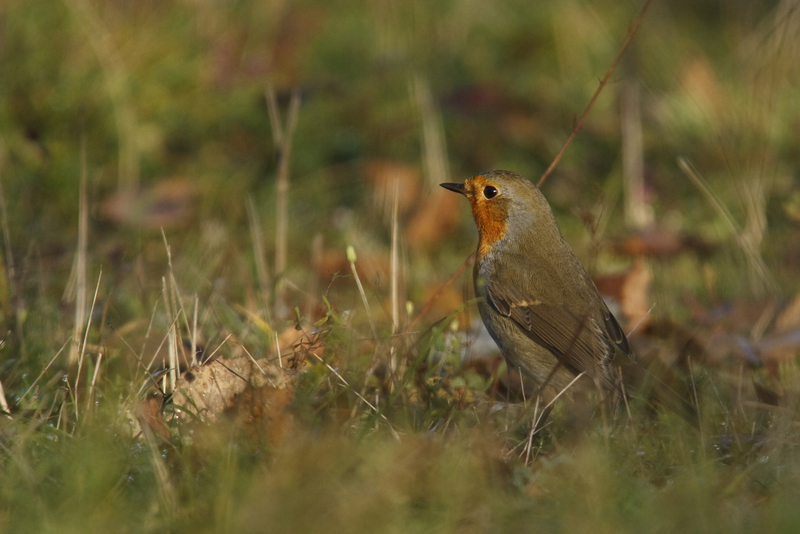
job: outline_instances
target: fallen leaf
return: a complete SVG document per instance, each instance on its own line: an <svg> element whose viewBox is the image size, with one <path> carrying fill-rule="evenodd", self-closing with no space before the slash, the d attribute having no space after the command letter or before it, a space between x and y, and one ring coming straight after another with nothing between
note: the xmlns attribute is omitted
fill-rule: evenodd
<svg viewBox="0 0 800 534"><path fill-rule="evenodd" d="M195 186L188 178L172 178L157 182L154 186L135 191L121 191L113 194L101 203L100 212L103 218L115 224L154 230L178 227L188 224L193 216L196 205L197 191Z"/></svg>

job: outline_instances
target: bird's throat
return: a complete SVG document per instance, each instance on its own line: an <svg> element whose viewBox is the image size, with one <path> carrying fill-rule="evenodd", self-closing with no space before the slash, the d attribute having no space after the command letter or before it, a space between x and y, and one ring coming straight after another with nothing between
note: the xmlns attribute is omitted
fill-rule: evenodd
<svg viewBox="0 0 800 534"><path fill-rule="evenodd" d="M473 204L472 208L473 214L479 233L478 261L490 253L497 242L505 237L508 228L506 223L507 213L505 207L497 203L482 202L481 205Z"/></svg>

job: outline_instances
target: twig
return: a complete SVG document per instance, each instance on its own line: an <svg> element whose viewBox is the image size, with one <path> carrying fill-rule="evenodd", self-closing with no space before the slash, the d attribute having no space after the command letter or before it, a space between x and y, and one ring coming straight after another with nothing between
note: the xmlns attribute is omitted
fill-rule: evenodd
<svg viewBox="0 0 800 534"><path fill-rule="evenodd" d="M617 55L605 75L587 107L567 140L548 168L541 177L536 187L541 187L544 182L557 165L568 147L574 139L594 105L597 99L607 84L613 72L637 31L644 16L653 0L647 0L639 13Z"/></svg>

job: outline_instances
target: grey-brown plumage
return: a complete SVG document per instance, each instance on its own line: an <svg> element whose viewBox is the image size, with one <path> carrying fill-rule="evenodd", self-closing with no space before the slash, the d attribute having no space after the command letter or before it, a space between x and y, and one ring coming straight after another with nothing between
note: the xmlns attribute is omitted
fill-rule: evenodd
<svg viewBox="0 0 800 534"><path fill-rule="evenodd" d="M548 203L539 190L525 178L507 171L491 171L471 177L463 184L441 184L444 188L463 194L470 202L479 234L479 241L474 273L475 292L480 298L478 306L484 324L506 359L511 371L519 370L542 386L561 390L581 372L590 377L609 394L622 394L625 389L619 367L636 366L624 332L607 307L591 279L562 236ZM667 386L657 381L653 391L660 401L689 419L696 417L690 405Z"/></svg>

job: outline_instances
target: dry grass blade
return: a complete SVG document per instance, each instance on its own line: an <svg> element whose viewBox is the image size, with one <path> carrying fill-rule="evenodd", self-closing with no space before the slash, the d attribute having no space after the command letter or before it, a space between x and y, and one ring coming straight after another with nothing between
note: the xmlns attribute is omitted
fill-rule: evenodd
<svg viewBox="0 0 800 534"><path fill-rule="evenodd" d="M42 371L37 377L31 385L19 399L18 404L22 402L33 389L39 381L64 350L68 344L72 341L72 337L66 341L49 362Z"/></svg>
<svg viewBox="0 0 800 534"><path fill-rule="evenodd" d="M750 268L754 291L759 294L766 292L775 295L779 293L777 284L762 257L757 245L752 239L748 239L743 231L737 224L732 214L722 203L707 185L703 179L689 161L682 157L677 159L679 167L703 195L712 207L730 230L738 245L744 254Z"/></svg>
<svg viewBox="0 0 800 534"><path fill-rule="evenodd" d="M5 146L0 137L0 219L2 222L2 227L4 244L5 264L5 284L7 289L9 302L5 300L1 303L7 311L10 303L16 303L16 274L10 234L8 216L6 204L3 180L3 173L5 161ZM4 300L6 295L3 295Z"/></svg>
<svg viewBox="0 0 800 534"><path fill-rule="evenodd" d="M548 413L548 409L552 407L558 399L576 383L580 378L584 376L585 372L581 372L572 379L558 394L553 397L543 409L536 421L534 426L538 431L542 418L544 414ZM537 405L538 407L538 400Z"/></svg>
<svg viewBox="0 0 800 534"><path fill-rule="evenodd" d="M0 381L0 410L8 419L13 419L9 407L5 394L3 386L2 381Z"/></svg>
<svg viewBox="0 0 800 534"><path fill-rule="evenodd" d="M103 357L102 351L98 356L95 366L89 391L87 398L87 404L86 408L88 412L91 408L91 405L94 398L96 384L99 374L99 369L100 369Z"/></svg>
<svg viewBox="0 0 800 534"><path fill-rule="evenodd" d="M119 147L118 182L120 192L124 191L129 192L138 186L140 172L137 139L137 118L128 90L129 82L122 59L106 28L88 0L70 0L65 2L75 18L87 39L100 64L113 107Z"/></svg>
<svg viewBox="0 0 800 534"><path fill-rule="evenodd" d="M393 201L391 227L390 272L391 302L392 332L393 334L397 333L399 326L399 274L398 245L398 229L399 225L398 218L398 183L395 179L393 187Z"/></svg>
<svg viewBox="0 0 800 534"><path fill-rule="evenodd" d="M398 238L398 189L399 185L397 180L395 180L393 190L393 201L391 231L390 271L391 301L392 335L397 334L399 326L399 281ZM397 363L396 348L393 343L390 349L390 369L393 374L397 369Z"/></svg>
<svg viewBox="0 0 800 534"><path fill-rule="evenodd" d="M292 91L286 123L282 126L280 122L276 96L273 88L269 87L267 91L267 101L274 138L279 154L278 170L276 182L276 229L275 274L280 277L284 274L287 266L288 232L288 202L289 180L292 144L298 118L301 100L299 90ZM286 306L283 300L283 280L278 280L276 288L275 308L276 316L283 316Z"/></svg>
<svg viewBox="0 0 800 534"><path fill-rule="evenodd" d="M646 199L644 172L644 147L641 115L640 86L638 79L631 75L624 83L621 96L620 123L622 142L622 157L624 200L624 210L626 223L630 228L641 229L651 226L654 221L654 214Z"/></svg>
<svg viewBox="0 0 800 534"><path fill-rule="evenodd" d="M88 298L87 291L88 220L89 209L87 195L87 168L85 139L81 139L81 165L79 189L79 216L77 249L71 273L64 295L65 301L71 302L74 297L75 307L75 322L73 334L73 343L69 356L69 364L71 368L78 363L81 347L80 343L81 337L81 330L86 320L86 310Z"/></svg>
<svg viewBox="0 0 800 534"><path fill-rule="evenodd" d="M174 271L171 253L171 248L167 240L165 232L162 226L161 231L162 237L167 255L168 262L169 278L170 285L172 292L167 291L165 282L162 280L164 284L164 295L167 306L167 312L170 317L183 318L183 322L187 335L191 335L192 329L189 325L188 320L188 315L185 310L183 303L182 294L180 290L175 276ZM170 301L174 306L174 316L170 311Z"/></svg>
<svg viewBox="0 0 800 534"><path fill-rule="evenodd" d="M428 80L420 75L416 75L413 79L412 86L412 93L416 101L423 127L423 151L427 182L430 187L434 189L437 184L449 181L450 172L448 163L446 143L441 117L432 94Z"/></svg>
<svg viewBox="0 0 800 534"><path fill-rule="evenodd" d="M377 407L371 403L360 393L350 386L346 379L334 368L315 353L310 353L327 367L341 382L343 386L347 388L351 391L374 412L385 421L393 437L398 441L400 441L400 437L393 427L391 423L385 415L379 411Z"/></svg>
<svg viewBox="0 0 800 534"><path fill-rule="evenodd" d="M102 277L102 268L101 270L98 279L91 307L89 311L89 315L81 347L77 373L75 381L74 394L75 409L76 421L77 421L79 413L79 403L78 399L79 393L79 385L82 367L83 365L88 338L92 322L92 317L95 307Z"/></svg>
<svg viewBox="0 0 800 534"><path fill-rule="evenodd" d="M163 343L167 342L168 360L164 362L164 366L168 369L168 373L164 375L161 390L165 392L172 391L177 380L177 372L176 367L177 361L172 361L175 355L173 346L175 341L176 324L179 319L177 313L173 312L171 301L168 291L166 278L162 276L162 293L164 298L167 318L170 322L170 326L164 339L154 355L154 361L158 354ZM169 380L169 389L167 384L166 380Z"/></svg>
<svg viewBox="0 0 800 534"><path fill-rule="evenodd" d="M355 265L357 258L355 250L351 245L347 245L347 257L363 303L367 314L373 337L376 341L378 338L377 332L369 305L369 303L362 284Z"/></svg>
<svg viewBox="0 0 800 534"><path fill-rule="evenodd" d="M269 310L270 294L271 294L269 278L264 247L263 232L254 201L252 197L248 197L246 204L248 219L253 247L253 251L256 268L256 273L263 303L266 310Z"/></svg>
<svg viewBox="0 0 800 534"><path fill-rule="evenodd" d="M190 364L193 365L197 362L197 335L198 317L199 299L197 294L195 294L194 302L193 317L192 327L191 334L191 341Z"/></svg>
<svg viewBox="0 0 800 534"><path fill-rule="evenodd" d="M206 363L207 362L213 361L213 360L217 353L226 343L232 336L232 334L228 334L220 343L211 354L210 353L206 359Z"/></svg>
<svg viewBox="0 0 800 534"><path fill-rule="evenodd" d="M533 439L534 436L538 430L536 424L538 420L538 411L540 399L542 397L538 396L536 398L536 403L534 407L534 414L533 418L531 422L531 428L525 448L525 458L524 463L528 466L530 459L530 454L532 449Z"/></svg>

